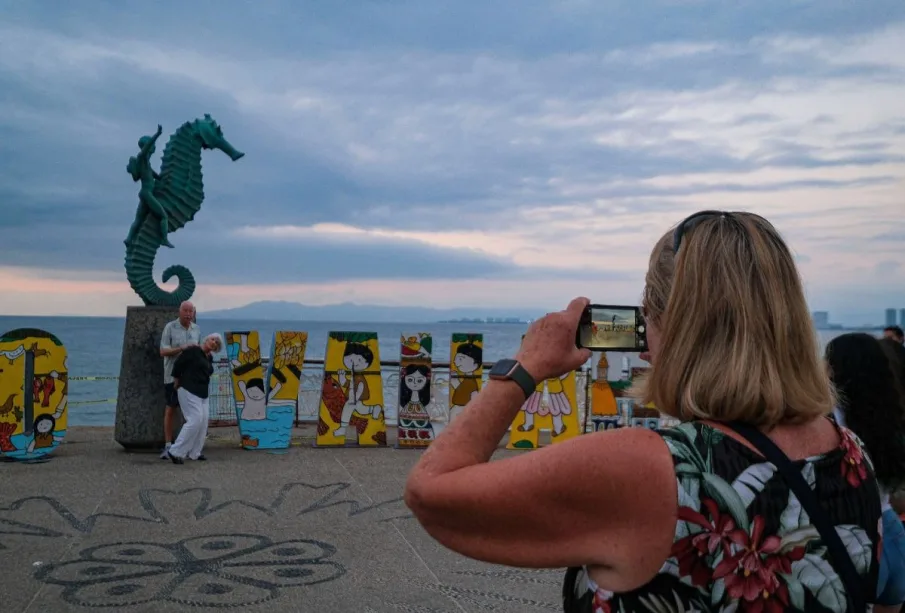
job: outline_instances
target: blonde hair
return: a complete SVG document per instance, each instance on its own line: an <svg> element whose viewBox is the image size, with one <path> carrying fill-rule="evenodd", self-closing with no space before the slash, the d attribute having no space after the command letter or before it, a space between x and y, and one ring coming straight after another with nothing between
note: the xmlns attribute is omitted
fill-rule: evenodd
<svg viewBox="0 0 905 613"><path fill-rule="evenodd" d="M212 333L205 337L202 344L205 344L209 341L214 341L214 353L221 351L223 347L223 341L221 335L217 333Z"/></svg>
<svg viewBox="0 0 905 613"><path fill-rule="evenodd" d="M819 354L817 339L793 256L774 226L758 215L743 212L701 217L682 234L677 256L674 252L674 227L658 241L651 255L642 305L648 321L658 327L661 337L653 367L632 393L646 403L651 401L661 412L680 419L738 420L757 426L771 427L781 423L801 423L832 412L834 400L831 385Z"/></svg>

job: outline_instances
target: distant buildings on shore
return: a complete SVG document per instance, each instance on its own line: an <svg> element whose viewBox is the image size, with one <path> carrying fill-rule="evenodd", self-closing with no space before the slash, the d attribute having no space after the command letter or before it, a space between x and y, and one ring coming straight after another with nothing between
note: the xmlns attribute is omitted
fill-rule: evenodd
<svg viewBox="0 0 905 613"><path fill-rule="evenodd" d="M524 320L517 317L487 317L485 318L463 318L443 320L438 323L470 323L493 324L527 324L532 322L529 320Z"/></svg>
<svg viewBox="0 0 905 613"><path fill-rule="evenodd" d="M898 325L901 327L905 327L905 308L899 309L898 313L899 315L897 323L896 318L896 308L887 308L885 314L885 326L893 326Z"/></svg>
<svg viewBox="0 0 905 613"><path fill-rule="evenodd" d="M905 328L905 308L898 309L898 321L897 318L897 309L888 307L885 311L885 323L881 324L867 324L860 326L852 327L830 322L829 312L825 311L816 311L812 312L812 319L815 326L818 330L866 329L882 329L883 327L899 325L901 327Z"/></svg>

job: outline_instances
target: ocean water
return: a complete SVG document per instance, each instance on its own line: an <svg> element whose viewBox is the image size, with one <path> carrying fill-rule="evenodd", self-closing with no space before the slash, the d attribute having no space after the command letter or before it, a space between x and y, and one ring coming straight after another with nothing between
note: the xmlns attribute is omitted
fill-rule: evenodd
<svg viewBox="0 0 905 613"><path fill-rule="evenodd" d="M69 425L113 425L122 347L125 318L0 316L0 332L27 327L39 328L55 334L67 348L70 377L95 377L95 380L71 380L69 387ZM297 330L309 333L306 359L323 359L326 347L327 336L330 331L372 331L378 334L380 346L380 359L386 361L399 360L399 335L425 331L433 335L433 354L435 362L448 362L451 335L455 332L483 333L484 337L484 360L490 362L513 355L517 350L527 324L452 324L444 323L412 324L282 321L266 321L217 319L205 321L202 314L198 322L203 334L233 330L259 330L262 355L269 355L274 332L278 330ZM261 436L275 438L276 423L268 422L287 419L286 414L277 410L271 418L253 425ZM843 332L834 331L820 331L821 345ZM619 369L621 358L618 354L610 354L611 373ZM636 356L632 356L632 366L645 366Z"/></svg>

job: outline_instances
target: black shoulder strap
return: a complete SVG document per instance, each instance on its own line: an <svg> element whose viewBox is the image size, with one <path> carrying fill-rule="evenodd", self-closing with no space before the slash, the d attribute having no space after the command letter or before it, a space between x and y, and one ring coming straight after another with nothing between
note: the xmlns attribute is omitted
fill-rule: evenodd
<svg viewBox="0 0 905 613"><path fill-rule="evenodd" d="M828 550L833 567L844 584L850 611L862 612L866 610L862 581L849 555L828 515L820 505L815 494L799 471L785 454L761 431L747 424L732 422L727 425L757 448L766 459L775 465L808 514Z"/></svg>

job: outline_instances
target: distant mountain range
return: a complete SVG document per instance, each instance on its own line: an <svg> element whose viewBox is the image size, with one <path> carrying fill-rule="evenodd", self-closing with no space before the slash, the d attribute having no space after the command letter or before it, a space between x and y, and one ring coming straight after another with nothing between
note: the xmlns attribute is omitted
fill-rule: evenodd
<svg viewBox="0 0 905 613"><path fill-rule="evenodd" d="M468 319L473 320L502 319L531 320L541 316L545 312L538 309L509 309L474 307L460 307L445 309L438 309L423 307L400 307L344 303L332 305L312 306L295 302L281 301L258 301L236 308L208 311L199 314L199 318L212 319L227 319L258 320L346 322L393 323L433 323L443 321Z"/></svg>

